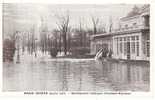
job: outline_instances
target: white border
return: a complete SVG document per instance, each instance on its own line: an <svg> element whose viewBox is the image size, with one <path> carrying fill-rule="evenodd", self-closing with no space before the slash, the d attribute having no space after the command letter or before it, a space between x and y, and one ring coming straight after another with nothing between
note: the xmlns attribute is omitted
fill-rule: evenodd
<svg viewBox="0 0 155 100"><path fill-rule="evenodd" d="M69 100L73 100L73 97L75 100L84 99L95 100L112 99L117 99L121 100L128 99L133 99L137 100L138 98L142 100L145 99L152 99L154 98L153 94L155 93L154 90L154 83L155 83L153 79L154 77L155 67L154 69L155 64L154 61L155 53L152 51L155 51L155 39L154 41L155 33L155 27L154 29L155 23L154 24L155 18L155 2L150 0L3 0L0 5L0 9L2 9L2 3L43 3L60 4L143 4L147 3L151 4L150 22L151 26L150 33L151 46L150 69L150 87L151 91L147 93L143 92L144 93L133 93L130 95L94 95L96 96L90 95L85 95L81 96L77 95L57 96L50 96L52 95L45 96L47 95L39 96L34 95L32 96L27 96L22 93L24 92L2 92L2 10L0 10L0 28L1 32L0 41L0 62L0 74L1 72L0 79L0 89L1 87L0 96L1 100L11 98L9 99L14 99L12 98L10 97L16 97L15 99L27 99L37 97L37 99L45 99L43 98L50 99L54 99L65 100L63 99ZM18 95L19 98L17 98Z"/></svg>
<svg viewBox="0 0 155 100"><path fill-rule="evenodd" d="M2 0L4 4L5 3L46 3L61 4L119 4L117 3L121 4L119 3L133 4L140 3L138 4L146 3L150 3L154 0L105 0L107 1L103 0Z"/></svg>

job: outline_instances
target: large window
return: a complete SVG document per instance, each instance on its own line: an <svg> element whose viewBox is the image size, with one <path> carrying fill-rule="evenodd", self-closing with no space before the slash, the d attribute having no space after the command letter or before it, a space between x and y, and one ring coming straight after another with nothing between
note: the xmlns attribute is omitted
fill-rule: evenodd
<svg viewBox="0 0 155 100"><path fill-rule="evenodd" d="M128 36L127 39L127 41L130 41L130 36Z"/></svg>
<svg viewBox="0 0 155 100"><path fill-rule="evenodd" d="M131 38L132 42L131 43L132 53L135 53L135 36L132 36Z"/></svg>
<svg viewBox="0 0 155 100"><path fill-rule="evenodd" d="M118 38L116 38L117 43L116 41L117 45L117 54L119 54L119 47L118 42Z"/></svg>
<svg viewBox="0 0 155 100"><path fill-rule="evenodd" d="M127 53L127 48L126 37L124 37L124 55L128 54Z"/></svg>
<svg viewBox="0 0 155 100"><path fill-rule="evenodd" d="M135 36L132 36L131 39L133 41L135 41Z"/></svg>
<svg viewBox="0 0 155 100"><path fill-rule="evenodd" d="M147 42L147 57L151 56L150 55L150 42Z"/></svg>
<svg viewBox="0 0 155 100"><path fill-rule="evenodd" d="M127 42L124 42L124 55L128 54L127 53Z"/></svg>
<svg viewBox="0 0 155 100"><path fill-rule="evenodd" d="M139 56L139 42L137 42L137 56Z"/></svg>
<svg viewBox="0 0 155 100"><path fill-rule="evenodd" d="M150 36L151 35L147 34L147 40L150 40Z"/></svg>
<svg viewBox="0 0 155 100"><path fill-rule="evenodd" d="M135 43L136 42L132 41L132 53L135 53Z"/></svg>
<svg viewBox="0 0 155 100"><path fill-rule="evenodd" d="M146 45L147 49L146 47L147 53L147 57L150 57L150 36L151 35L147 34L147 41Z"/></svg>
<svg viewBox="0 0 155 100"><path fill-rule="evenodd" d="M139 36L136 36L136 40L139 40Z"/></svg>
<svg viewBox="0 0 155 100"><path fill-rule="evenodd" d="M139 36L136 36L135 42L136 41L137 41L136 44L136 55L139 56Z"/></svg>
<svg viewBox="0 0 155 100"><path fill-rule="evenodd" d="M120 39L120 52L121 54L123 50L121 49L123 49L122 44L122 36Z"/></svg>
<svg viewBox="0 0 155 100"><path fill-rule="evenodd" d="M126 41L126 37L124 37L124 41Z"/></svg>

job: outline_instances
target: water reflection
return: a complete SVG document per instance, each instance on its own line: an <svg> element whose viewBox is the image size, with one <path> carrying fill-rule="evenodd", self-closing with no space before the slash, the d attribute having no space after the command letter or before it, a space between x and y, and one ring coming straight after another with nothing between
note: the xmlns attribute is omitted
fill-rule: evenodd
<svg viewBox="0 0 155 100"><path fill-rule="evenodd" d="M3 68L3 90L6 91L44 91L42 90L51 91L104 91L108 90L113 91L122 91L120 90L127 91L149 91L149 73L150 75L149 68L149 63L130 63L109 61L105 61L83 60L77 60L73 61L72 59L66 60L62 60L56 59L58 60L51 60L43 62L33 62L21 65L21 64L8 63L4 63Z"/></svg>
<svg viewBox="0 0 155 100"><path fill-rule="evenodd" d="M139 91L143 90L148 91L149 89L149 64L147 63L141 63L143 64L139 63L140 64L136 63L127 63L121 62L123 63L117 62L102 62L103 68L102 66L103 73L103 77L105 77L110 84L111 82L111 88L114 90L126 90Z"/></svg>

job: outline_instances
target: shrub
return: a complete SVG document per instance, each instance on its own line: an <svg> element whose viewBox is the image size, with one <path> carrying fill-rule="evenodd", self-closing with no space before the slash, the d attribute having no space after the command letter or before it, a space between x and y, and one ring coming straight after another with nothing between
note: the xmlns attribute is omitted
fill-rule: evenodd
<svg viewBox="0 0 155 100"><path fill-rule="evenodd" d="M52 57L56 57L58 52L59 51L55 48L51 48L50 50L50 54Z"/></svg>
<svg viewBox="0 0 155 100"><path fill-rule="evenodd" d="M6 61L13 61L13 59L15 52L15 45L14 41L13 41L9 39L5 39L3 42L3 59L4 63Z"/></svg>

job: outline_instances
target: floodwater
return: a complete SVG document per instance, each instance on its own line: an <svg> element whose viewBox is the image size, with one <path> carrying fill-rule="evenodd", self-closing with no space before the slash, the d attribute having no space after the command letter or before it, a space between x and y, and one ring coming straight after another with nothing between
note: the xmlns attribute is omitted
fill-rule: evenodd
<svg viewBox="0 0 155 100"><path fill-rule="evenodd" d="M150 82L149 78L150 74L150 70L149 64L148 62L136 63L131 62L129 63L122 62L108 61L96 61L92 59L69 59L66 58L62 59L51 59L44 61L40 60L17 64L13 63L3 63L3 91L150 91L149 86Z"/></svg>

